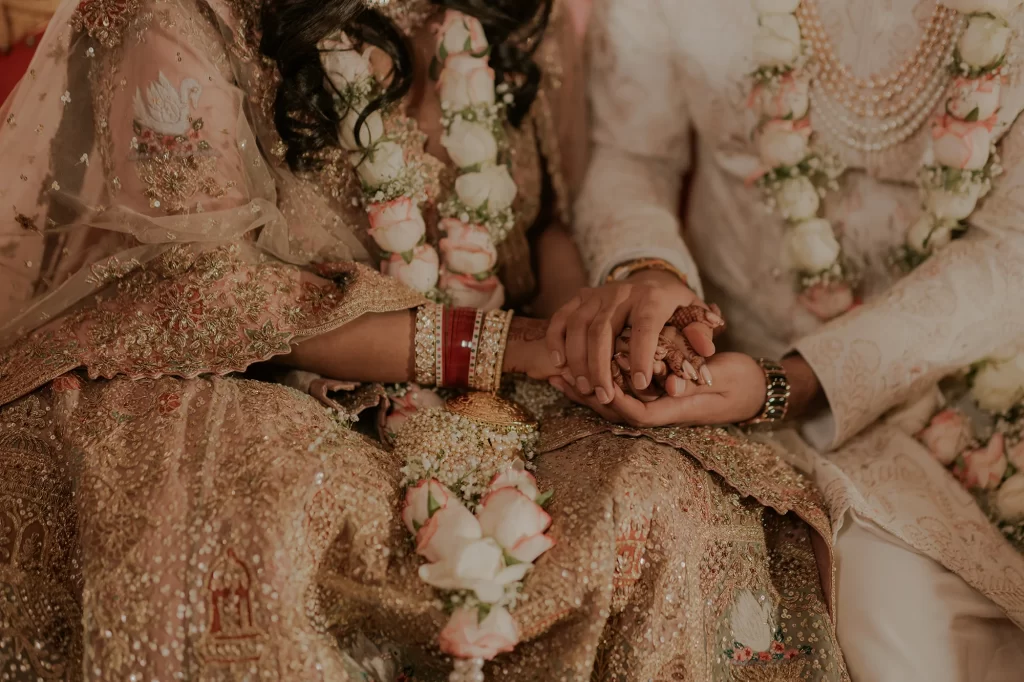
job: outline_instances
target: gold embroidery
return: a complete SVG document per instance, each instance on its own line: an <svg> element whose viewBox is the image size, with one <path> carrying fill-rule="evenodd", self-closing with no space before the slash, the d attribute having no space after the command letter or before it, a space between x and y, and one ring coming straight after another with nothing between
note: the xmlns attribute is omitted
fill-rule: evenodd
<svg viewBox="0 0 1024 682"><path fill-rule="evenodd" d="M215 199L223 196L228 189L214 180L218 157L203 136L203 118L193 118L192 113L197 108L202 92L202 87L197 80L185 77L177 87L161 72L157 80L148 84L144 98L141 89L135 90L132 153L140 178L147 187L146 194L152 208L158 208L169 214L183 213L193 209L201 211L201 203L193 203L195 195L202 194Z"/></svg>
<svg viewBox="0 0 1024 682"><path fill-rule="evenodd" d="M106 47L112 48L120 44L125 30L137 13L140 7L140 0L82 0L69 22L74 31L85 30L94 39Z"/></svg>

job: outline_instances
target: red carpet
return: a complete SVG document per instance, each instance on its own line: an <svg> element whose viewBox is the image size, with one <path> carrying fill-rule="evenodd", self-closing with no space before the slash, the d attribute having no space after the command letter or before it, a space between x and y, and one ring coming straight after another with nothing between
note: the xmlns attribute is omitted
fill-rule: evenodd
<svg viewBox="0 0 1024 682"><path fill-rule="evenodd" d="M39 39L43 34L39 34L29 47L24 40L15 45L8 54L0 54L0 104L6 99L22 76L27 70Z"/></svg>

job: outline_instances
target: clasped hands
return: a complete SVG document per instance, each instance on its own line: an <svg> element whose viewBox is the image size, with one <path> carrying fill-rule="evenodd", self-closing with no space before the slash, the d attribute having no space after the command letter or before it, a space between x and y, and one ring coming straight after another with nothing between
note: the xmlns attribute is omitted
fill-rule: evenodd
<svg viewBox="0 0 1024 682"><path fill-rule="evenodd" d="M647 270L625 281L583 291L553 316L544 337L553 370L548 382L572 400L589 407L605 419L638 427L723 424L745 421L760 413L765 399L765 376L756 360L742 353L716 353L713 338L726 325L718 310L703 303L693 291L671 273Z"/></svg>

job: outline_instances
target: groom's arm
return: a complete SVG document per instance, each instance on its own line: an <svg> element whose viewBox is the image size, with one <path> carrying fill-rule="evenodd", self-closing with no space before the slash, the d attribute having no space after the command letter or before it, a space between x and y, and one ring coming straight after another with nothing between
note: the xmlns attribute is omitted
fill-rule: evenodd
<svg viewBox="0 0 1024 682"><path fill-rule="evenodd" d="M864 429L889 409L907 401L943 377L1008 347L1024 343L1024 135L1020 120L1012 126L1001 144L1005 174L995 179L992 193L971 217L969 235L942 248L888 291L815 331L797 343L796 348L814 370L827 397L836 424L831 445L838 446Z"/></svg>
<svg viewBox="0 0 1024 682"><path fill-rule="evenodd" d="M690 127L679 74L679 59L672 16L663 0L595 0L590 27L589 93L592 113L593 156L576 208L575 232L593 285L600 285L616 265L640 258L656 258L666 261L686 275L690 286L700 294L698 270L681 236L678 216L681 182L690 160Z"/></svg>

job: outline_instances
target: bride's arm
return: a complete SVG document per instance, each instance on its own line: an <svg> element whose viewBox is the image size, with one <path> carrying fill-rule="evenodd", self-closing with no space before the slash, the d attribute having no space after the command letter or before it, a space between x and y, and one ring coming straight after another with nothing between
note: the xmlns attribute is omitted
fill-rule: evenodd
<svg viewBox="0 0 1024 682"><path fill-rule="evenodd" d="M280 363L305 371L341 380L363 382L398 383L414 380L414 348L415 310L363 316L343 326L297 343L290 354L278 357ZM543 340L546 323L525 317L513 317L502 368L504 373L521 373L543 380L556 373L545 351Z"/></svg>

